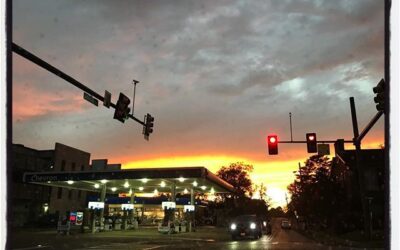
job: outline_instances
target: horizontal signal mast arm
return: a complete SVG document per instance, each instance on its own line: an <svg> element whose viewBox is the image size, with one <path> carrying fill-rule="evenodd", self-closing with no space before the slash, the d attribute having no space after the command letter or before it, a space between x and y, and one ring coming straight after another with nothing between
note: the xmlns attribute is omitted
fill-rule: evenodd
<svg viewBox="0 0 400 250"><path fill-rule="evenodd" d="M14 43L12 43L12 51L43 68L49 71L54 74L70 83L76 87L80 89L101 101L104 102L104 97L91 89L70 76L53 66L36 56L31 53L18 45ZM145 126L145 122L141 121L135 117L131 114L129 114L129 117L139 123ZM116 107L115 103L110 102L110 106L115 109Z"/></svg>
<svg viewBox="0 0 400 250"><path fill-rule="evenodd" d="M278 139L278 143L307 143L307 141L279 141ZM335 140L318 140L317 143L334 143L337 141ZM345 140L344 143L353 143L353 140Z"/></svg>

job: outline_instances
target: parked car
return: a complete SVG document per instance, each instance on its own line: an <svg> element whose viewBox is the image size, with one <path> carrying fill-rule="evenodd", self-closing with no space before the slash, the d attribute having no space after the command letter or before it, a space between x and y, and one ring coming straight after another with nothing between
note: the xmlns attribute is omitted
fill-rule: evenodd
<svg viewBox="0 0 400 250"><path fill-rule="evenodd" d="M262 235L262 231L263 225L261 220L255 215L241 215L232 220L229 227L230 232L233 240L244 237L252 237L256 239L258 239L263 236Z"/></svg>
<svg viewBox="0 0 400 250"><path fill-rule="evenodd" d="M291 224L289 220L282 220L281 224L281 228L284 229L291 229Z"/></svg>

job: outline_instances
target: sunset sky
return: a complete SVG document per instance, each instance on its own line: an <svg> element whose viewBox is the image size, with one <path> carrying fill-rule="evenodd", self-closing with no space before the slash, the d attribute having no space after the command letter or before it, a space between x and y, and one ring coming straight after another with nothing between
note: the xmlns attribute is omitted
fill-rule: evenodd
<svg viewBox="0 0 400 250"><path fill-rule="evenodd" d="M223 0L187 1L93 1L13 0L13 41L101 94L106 90L112 92L112 101L116 102L120 91L132 98L133 90L132 79L138 80L134 115L140 119L148 112L155 117L155 129L148 142L143 139L142 127L132 120L122 123L113 119L113 110L102 106L96 107L84 100L82 91L16 54L13 55L13 142L37 149L51 149L58 142L90 152L93 158L108 158L110 163L123 163L123 168L142 167L204 166L215 172L222 166L239 161L252 164L255 170L251 175L255 183L265 183L275 205L283 205L287 185L292 181L299 162L304 162L308 156L305 145L279 144L279 156L268 156L265 136L273 132L282 140L290 140L289 115L292 111L294 139L303 141L306 132L316 132L318 139L352 139L352 128L348 97L355 96L360 130L376 113L372 89L384 75L384 1L369 0L317 1L290 0L231 1ZM363 141L363 148L376 148L383 143L383 120L382 118Z"/></svg>

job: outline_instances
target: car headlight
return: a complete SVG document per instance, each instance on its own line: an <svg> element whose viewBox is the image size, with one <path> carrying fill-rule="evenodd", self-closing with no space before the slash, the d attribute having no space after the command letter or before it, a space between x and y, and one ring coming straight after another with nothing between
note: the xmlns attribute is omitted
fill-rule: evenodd
<svg viewBox="0 0 400 250"><path fill-rule="evenodd" d="M236 224L232 223L230 227L232 229L230 230L235 230L237 228Z"/></svg>
<svg viewBox="0 0 400 250"><path fill-rule="evenodd" d="M256 224L255 223L251 223L250 226L251 229L255 229L256 228Z"/></svg>

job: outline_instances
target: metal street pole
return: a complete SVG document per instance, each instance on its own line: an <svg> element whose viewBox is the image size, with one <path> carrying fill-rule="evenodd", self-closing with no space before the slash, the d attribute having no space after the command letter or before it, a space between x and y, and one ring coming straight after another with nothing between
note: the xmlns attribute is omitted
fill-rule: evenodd
<svg viewBox="0 0 400 250"><path fill-rule="evenodd" d="M134 85L133 97L132 106L132 116L134 115L134 111L135 97L136 88L136 84L140 82L136 80L133 80L132 82Z"/></svg>
<svg viewBox="0 0 400 250"><path fill-rule="evenodd" d="M104 97L83 84L67 74L53 66L21 47L14 43L12 43L12 48L11 46L12 51L43 68L52 73L65 80L73 85L78 88L89 94L93 97L103 102L104 102ZM129 114L129 117L144 126L146 124L135 117L131 114ZM117 105L111 102L110 101L110 106L115 109Z"/></svg>
<svg viewBox="0 0 400 250"><path fill-rule="evenodd" d="M358 125L355 106L354 97L350 97L350 104L352 120L353 129L354 137L353 141L356 148L355 153L356 166L358 178L360 194L362 208L363 212L364 230L368 240L371 236L369 214L368 216L368 211L365 194L364 176L364 172L361 165L361 141L356 140L359 136Z"/></svg>
<svg viewBox="0 0 400 250"><path fill-rule="evenodd" d="M292 114L290 111L289 115L290 121L290 129L291 137L291 141L293 141L292 128Z"/></svg>

